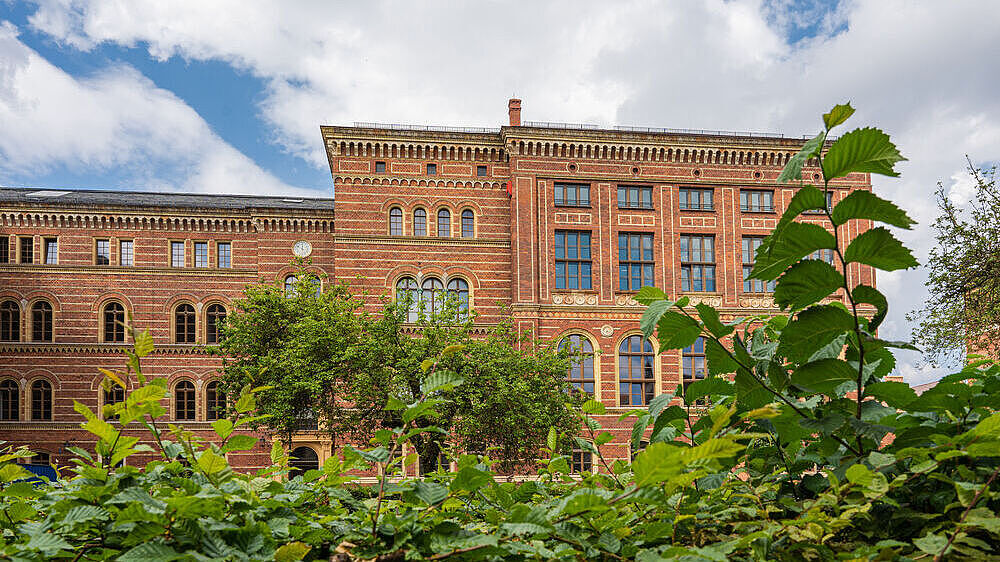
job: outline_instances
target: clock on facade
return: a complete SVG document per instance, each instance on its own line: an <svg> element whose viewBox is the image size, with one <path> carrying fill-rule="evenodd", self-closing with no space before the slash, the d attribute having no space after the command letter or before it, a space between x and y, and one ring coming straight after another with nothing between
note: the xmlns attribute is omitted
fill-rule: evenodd
<svg viewBox="0 0 1000 562"><path fill-rule="evenodd" d="M309 241L297 241L293 246L293 254L298 257L303 258L308 257L312 251L312 247Z"/></svg>

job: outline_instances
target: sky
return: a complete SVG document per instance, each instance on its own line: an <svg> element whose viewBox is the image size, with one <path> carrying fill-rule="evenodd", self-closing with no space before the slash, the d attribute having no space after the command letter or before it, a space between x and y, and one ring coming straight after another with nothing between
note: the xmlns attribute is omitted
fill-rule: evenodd
<svg viewBox="0 0 1000 562"><path fill-rule="evenodd" d="M318 126L366 121L459 126L497 126L505 123L507 98L523 98L523 119L539 121L812 134L821 128L820 114L848 100L858 111L848 124L887 130L908 160L898 166L902 178L873 178L875 192L902 205L920 225L899 235L923 262L934 241L929 227L937 213L933 195L939 181L958 202L968 198L972 185L965 171L967 155L976 164L1000 161L1000 3L994 0L938 2L909 0L553 1L483 0L367 2L212 0L48 0L33 2L0 1L0 185L330 196L332 184ZM890 299L890 314L880 333L889 339L908 339L912 327L904 317L926 298L924 269L880 274L877 285ZM940 377L947 371L924 364L917 352L899 355L898 372L914 385Z"/></svg>

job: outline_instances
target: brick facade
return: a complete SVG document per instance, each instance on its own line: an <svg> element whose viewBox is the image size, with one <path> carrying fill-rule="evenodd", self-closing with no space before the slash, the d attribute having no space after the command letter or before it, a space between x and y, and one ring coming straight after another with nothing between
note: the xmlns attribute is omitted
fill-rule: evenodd
<svg viewBox="0 0 1000 562"><path fill-rule="evenodd" d="M136 324L151 328L158 347L147 368L152 374L194 381L199 395L198 421L183 422L205 430L203 387L215 374L219 359L203 354L206 306L237 299L246 283L280 280L291 270L292 245L301 239L311 242L313 268L369 294L373 306L380 294L392 295L400 278L467 282L471 305L485 326L511 314L519 329L556 341L572 333L586 337L595 348L595 396L610 408L604 425L617 427L617 416L629 409L619 405L619 345L637 332L642 309L620 285L619 234L651 235L653 282L674 298L684 295L720 307L724 319L776 312L770 293L744 292L742 238L767 235L796 188L774 183L782 167L804 141L777 137L553 126L520 122L520 101L512 100L509 125L493 131L380 126L320 127L333 177L336 201L265 198L221 198L189 203L180 196L161 195L151 204L137 204L121 193L116 201L79 202L70 195L31 198L25 190L0 190L0 242L8 240L10 262L17 262L20 237L33 236L35 264L0 263L0 301L14 300L21 308L21 335L19 343L0 343L0 378L18 381L21 421L0 421L0 439L33 444L63 461L65 444L86 442L71 406L73 399L98 407L99 367L115 367L122 363L115 345L100 342L101 303L116 298L134 315ZM589 233L590 289L557 289L555 247L558 230ZM714 242L715 291L683 291L681 271L681 236L711 236ZM198 344L172 344L171 312L178 303L190 303L198 311ZM135 266L94 266L94 239L110 239L113 253L120 238L134 240ZM51 381L55 390L53 421L30 421L30 384L38 376ZM670 391L681 382L681 352L668 352L654 356L655 393ZM40 297L53 304L53 343L31 343L30 307ZM589 202L576 206L556 205L555 184L589 185ZM772 191L774 211L741 211L740 190ZM681 210L680 189L712 189L712 209ZM648 187L649 204L632 208L618 204L618 185ZM854 189L871 189L868 174L852 174L833 185L834 204ZM232 269L214 268L216 241L232 242ZM315 448L321 462L330 454L329 440L303 433L295 442ZM193 268L193 242L208 241L210 268ZM170 241L184 241L188 261L183 268L170 267ZM58 237L58 265L42 265L44 238ZM233 462L247 469L265 463L266 445ZM850 280L875 285L871 268L851 265ZM610 457L628 456L625 431L605 449ZM441 210L447 210L449 237L436 235ZM473 212L472 236L463 236L462 211ZM848 224L849 239L870 227L865 220ZM425 212L425 233L415 233L414 212ZM391 230L390 211L401 212L401 232ZM807 165L803 177L814 177L820 170Z"/></svg>

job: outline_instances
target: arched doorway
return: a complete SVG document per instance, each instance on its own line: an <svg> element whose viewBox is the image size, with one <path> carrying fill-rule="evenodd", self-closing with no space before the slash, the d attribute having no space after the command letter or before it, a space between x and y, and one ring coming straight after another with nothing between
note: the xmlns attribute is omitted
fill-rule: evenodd
<svg viewBox="0 0 1000 562"><path fill-rule="evenodd" d="M294 449L290 455L290 464L291 470L289 474L289 479L302 475L309 470L319 470L319 461L317 453L310 447L301 446Z"/></svg>

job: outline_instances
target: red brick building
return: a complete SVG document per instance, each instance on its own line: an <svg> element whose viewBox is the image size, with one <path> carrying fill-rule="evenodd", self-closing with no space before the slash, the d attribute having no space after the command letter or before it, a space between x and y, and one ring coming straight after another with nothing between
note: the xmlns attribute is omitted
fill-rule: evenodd
<svg viewBox="0 0 1000 562"><path fill-rule="evenodd" d="M95 408L103 400L97 368L119 366L121 344L107 326L113 314L127 314L152 330L158 349L147 363L150 374L169 377L171 417L194 428L206 429L214 410L211 384L220 361L201 352L214 336L213 324L248 282L280 282L289 274L294 254L310 258L314 269L376 295L412 292L433 307L437 291L450 291L464 297L486 325L512 314L519 329L550 340L567 341L592 355L568 375L610 408L605 424L612 427L619 414L700 375L704 361L701 348L663 353L637 335L642 310L631 297L642 285L655 284L674 298L685 295L721 308L724 319L776 311L767 285L743 280L759 240L768 234L797 187L774 183L786 161L801 147L803 139L768 135L521 123L519 100L510 100L509 125L495 130L366 125L320 127L333 178L335 199L319 199L0 189L0 373L0 439L33 445L61 462L68 444L86 444L71 403L75 398ZM871 189L868 174L855 174L837 181L829 195L834 204L853 189ZM329 440L304 432L295 444L312 448L320 462L330 454ZM248 468L264 463L265 445L232 462ZM625 433L605 450L609 457L628 456ZM875 284L872 270L854 264L850 279ZM869 227L863 220L848 224L849 239ZM806 166L803 177L818 177L819 169Z"/></svg>

